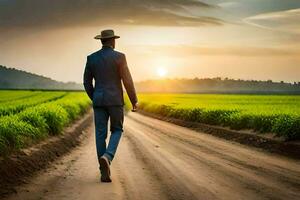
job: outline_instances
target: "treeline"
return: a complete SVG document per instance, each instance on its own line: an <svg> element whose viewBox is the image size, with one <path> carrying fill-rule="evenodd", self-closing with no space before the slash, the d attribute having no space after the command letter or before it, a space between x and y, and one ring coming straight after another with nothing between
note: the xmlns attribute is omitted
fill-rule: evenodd
<svg viewBox="0 0 300 200"><path fill-rule="evenodd" d="M142 81L137 83L136 86L137 91L142 92L151 92L174 93L242 93L265 94L269 93L288 94L300 94L300 82L288 83L282 81L280 82L274 82L271 80L265 81L232 79L226 78L223 79L218 77L216 78L205 78L201 79L197 78L191 79L172 79L154 80Z"/></svg>
<svg viewBox="0 0 300 200"><path fill-rule="evenodd" d="M13 68L8 68L4 66L0 65L0 89L34 89L55 90L82 90L83 88L82 84L80 84L72 82L68 82L66 83L53 80L50 78L35 74L20 70Z"/></svg>
<svg viewBox="0 0 300 200"><path fill-rule="evenodd" d="M138 82L135 85L138 92L147 92L170 93L225 93L268 94L300 94L300 82L288 83L282 81L280 82L274 82L271 80L265 81L232 79L226 78L218 78L210 78L178 79L172 79L150 80ZM82 83L68 82L66 83L53 80L50 78L35 74L13 68L9 68L0 65L0 89L32 89L55 90L83 90L83 86Z"/></svg>

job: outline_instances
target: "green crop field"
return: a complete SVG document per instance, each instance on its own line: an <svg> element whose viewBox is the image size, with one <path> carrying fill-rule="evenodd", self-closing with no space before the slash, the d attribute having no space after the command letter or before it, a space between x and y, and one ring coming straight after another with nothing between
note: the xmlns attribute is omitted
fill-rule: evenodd
<svg viewBox="0 0 300 200"><path fill-rule="evenodd" d="M261 133L272 132L279 136L283 136L286 140L300 139L300 96L286 95L234 95L212 94L140 94L139 96L140 109L161 115L190 121L204 123L214 125L219 125L229 127L233 129L253 129Z"/></svg>
<svg viewBox="0 0 300 200"><path fill-rule="evenodd" d="M79 116L83 114L90 105L90 101L84 92L62 92L24 91L0 91L0 155L6 154L12 150L19 149L47 137L47 136L52 135L60 134L63 128Z"/></svg>

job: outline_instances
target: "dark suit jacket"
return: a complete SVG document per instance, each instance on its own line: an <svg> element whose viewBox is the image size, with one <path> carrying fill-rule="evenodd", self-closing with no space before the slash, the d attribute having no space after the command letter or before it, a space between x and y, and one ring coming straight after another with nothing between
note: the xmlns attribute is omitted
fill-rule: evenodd
<svg viewBox="0 0 300 200"><path fill-rule="evenodd" d="M124 105L123 95L123 91L121 81L122 81L129 96L130 100L133 105L137 102L137 98L136 93L131 75L127 65L126 58L124 54L114 50L111 47L103 46L102 49L88 56L84 73L84 86L87 93L90 98L93 102L93 107L104 106L115 106ZM93 78L95 82L95 86L93 86Z"/></svg>

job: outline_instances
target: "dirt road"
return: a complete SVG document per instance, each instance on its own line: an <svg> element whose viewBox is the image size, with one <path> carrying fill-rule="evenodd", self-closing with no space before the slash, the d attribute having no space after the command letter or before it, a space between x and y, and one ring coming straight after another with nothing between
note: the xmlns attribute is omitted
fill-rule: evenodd
<svg viewBox="0 0 300 200"><path fill-rule="evenodd" d="M186 200L203 199L300 199L300 162L252 149L232 142L219 139L209 135L200 133L181 127L134 113L130 113L125 119L125 130L116 156L111 166L113 183L100 183L94 140L94 130L93 123L87 130L86 138L80 146L53 164L50 168L41 172L28 183L17 188L17 193L7 199L96 199L111 200L126 199L133 200L182 199Z"/></svg>

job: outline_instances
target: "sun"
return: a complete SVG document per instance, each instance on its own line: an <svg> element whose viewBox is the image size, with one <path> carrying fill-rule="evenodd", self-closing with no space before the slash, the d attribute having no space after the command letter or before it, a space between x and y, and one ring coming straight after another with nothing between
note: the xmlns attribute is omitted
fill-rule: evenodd
<svg viewBox="0 0 300 200"><path fill-rule="evenodd" d="M161 77L165 77L166 76L168 71L167 72L166 68L160 67L161 68L157 68L157 75Z"/></svg>

